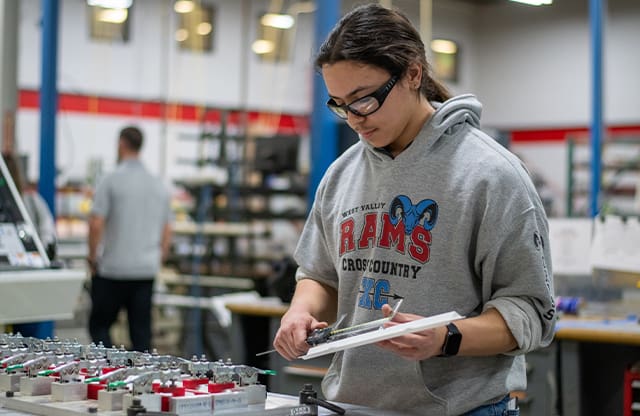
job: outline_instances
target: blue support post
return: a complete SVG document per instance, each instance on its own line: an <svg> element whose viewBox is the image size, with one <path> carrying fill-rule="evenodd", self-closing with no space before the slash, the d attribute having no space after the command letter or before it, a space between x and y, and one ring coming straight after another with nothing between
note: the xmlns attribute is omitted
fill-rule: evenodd
<svg viewBox="0 0 640 416"><path fill-rule="evenodd" d="M42 0L42 62L40 100L41 117L40 122L40 161L39 190L55 217L55 138L56 128L57 94L56 82L57 76L57 49L59 5L58 0Z"/></svg>
<svg viewBox="0 0 640 416"><path fill-rule="evenodd" d="M57 57L59 6L58 0L42 0L42 66L40 100L41 117L40 122L40 170L38 190L45 200L55 218L55 144L57 101L57 91L56 87L57 73ZM33 336L40 338L53 337L54 329L53 321L33 323Z"/></svg>
<svg viewBox="0 0 640 416"><path fill-rule="evenodd" d="M601 152L603 135L602 72L602 63L603 49L602 44L603 22L603 12L605 8L605 0L590 0L589 4L591 45L592 53L592 103L591 142L591 174L590 213L591 217L597 216L599 211L599 199L601 176Z"/></svg>
<svg viewBox="0 0 640 416"><path fill-rule="evenodd" d="M337 158L339 136L337 118L325 107L328 95L322 76L318 73L314 73L313 96L313 106L311 116L311 163L308 198L310 207L313 202L316 190L327 168ZM325 0L316 2L314 41L315 51L317 51L340 17L340 0Z"/></svg>

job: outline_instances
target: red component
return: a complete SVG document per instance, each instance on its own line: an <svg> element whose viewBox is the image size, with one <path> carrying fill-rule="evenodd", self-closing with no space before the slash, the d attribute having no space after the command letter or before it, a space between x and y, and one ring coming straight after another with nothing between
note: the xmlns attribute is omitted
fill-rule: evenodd
<svg viewBox="0 0 640 416"><path fill-rule="evenodd" d="M208 383L210 381L206 378L194 378L190 379L185 379L181 382L186 389L190 389L197 390L200 385L204 385Z"/></svg>
<svg viewBox="0 0 640 416"><path fill-rule="evenodd" d="M164 386L158 385L156 389L154 386L154 392L161 394L161 410L165 412L170 411L170 401L171 397L176 397L185 396L187 390L183 387L173 386Z"/></svg>
<svg viewBox="0 0 640 416"><path fill-rule="evenodd" d="M209 383L208 385L208 389L209 393L219 393L226 390L235 388L235 383L231 382L227 382L229 383Z"/></svg>
<svg viewBox="0 0 640 416"><path fill-rule="evenodd" d="M102 383L89 383L87 386L87 398L90 400L98 400L98 391L102 390L106 388L106 384Z"/></svg>
<svg viewBox="0 0 640 416"><path fill-rule="evenodd" d="M640 372L634 370L630 368L625 370L624 376L623 407L623 416L636 416L640 414L637 410L632 410L632 403L640 401L640 387L633 387L632 384L636 381L640 382ZM635 389L635 395L633 394Z"/></svg>
<svg viewBox="0 0 640 416"><path fill-rule="evenodd" d="M162 394L161 397L161 411L164 412L168 412L170 409L170 400L172 396L168 394Z"/></svg>
<svg viewBox="0 0 640 416"><path fill-rule="evenodd" d="M153 390L159 393L169 393L174 397L178 397L185 396L187 390L183 387L173 386L159 386L157 390Z"/></svg>

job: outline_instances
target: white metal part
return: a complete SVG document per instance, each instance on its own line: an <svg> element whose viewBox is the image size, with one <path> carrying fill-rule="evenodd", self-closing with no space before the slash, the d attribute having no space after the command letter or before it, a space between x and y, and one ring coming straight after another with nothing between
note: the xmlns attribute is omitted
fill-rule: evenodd
<svg viewBox="0 0 640 416"><path fill-rule="evenodd" d="M106 390L98 390L98 409L101 411L118 411L123 409L123 397L127 392L127 390L116 390L112 391Z"/></svg>
<svg viewBox="0 0 640 416"><path fill-rule="evenodd" d="M211 395L196 395L192 396L170 397L170 412L174 413L181 416L209 416L212 412L212 406L213 404Z"/></svg>
<svg viewBox="0 0 640 416"><path fill-rule="evenodd" d="M30 396L36 396L47 395L51 394L51 385L56 379L49 377L32 377L24 376L20 378L20 391L21 395Z"/></svg>
<svg viewBox="0 0 640 416"><path fill-rule="evenodd" d="M62 402L86 400L87 398L87 384L80 382L53 382L51 385L51 395L53 400Z"/></svg>
<svg viewBox="0 0 640 416"><path fill-rule="evenodd" d="M212 406L213 404L214 416L217 412L229 409L247 407L248 405L248 400L246 392L236 391L225 391L227 392L215 393L212 394L213 397Z"/></svg>
<svg viewBox="0 0 640 416"><path fill-rule="evenodd" d="M250 385L242 386L233 389L247 393L247 401L249 405L264 404L266 400L267 396L266 386L259 384L254 384Z"/></svg>
<svg viewBox="0 0 640 416"><path fill-rule="evenodd" d="M20 389L20 380L24 375L24 373L17 374L0 374L0 391L7 392L5 391L18 392Z"/></svg>

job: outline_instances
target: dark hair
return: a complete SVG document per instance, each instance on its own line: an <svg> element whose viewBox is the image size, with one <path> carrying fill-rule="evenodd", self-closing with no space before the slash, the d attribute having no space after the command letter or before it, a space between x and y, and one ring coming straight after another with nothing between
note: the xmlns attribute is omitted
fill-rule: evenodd
<svg viewBox="0 0 640 416"><path fill-rule="evenodd" d="M445 87L430 75L430 66L426 58L425 47L418 32L413 26L409 20L401 11L394 9L388 9L376 3L370 3L356 8L341 18L320 48L315 60L315 66L319 71L324 64L332 64L340 61L349 60L376 66L386 70L391 74L401 77L405 75L410 63L417 62L422 68L422 76L420 88L422 94L430 101L444 102L452 96Z"/></svg>
<svg viewBox="0 0 640 416"><path fill-rule="evenodd" d="M130 149L136 152L140 151L143 143L143 135L140 129L133 126L128 126L130 127L123 128L120 133L120 139L122 139Z"/></svg>

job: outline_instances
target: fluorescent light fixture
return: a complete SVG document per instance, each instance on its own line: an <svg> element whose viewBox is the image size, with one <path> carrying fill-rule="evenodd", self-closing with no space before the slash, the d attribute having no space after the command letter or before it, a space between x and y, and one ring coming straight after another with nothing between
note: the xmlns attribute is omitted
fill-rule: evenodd
<svg viewBox="0 0 640 416"><path fill-rule="evenodd" d="M109 23L120 24L126 21L128 16L128 12L127 9L114 9L108 8L110 9L106 9L100 10L97 17L99 21Z"/></svg>
<svg viewBox="0 0 640 416"><path fill-rule="evenodd" d="M456 43L450 40L438 39L433 39L430 44L431 50L438 53L447 54L455 54L457 51L457 47Z"/></svg>
<svg viewBox="0 0 640 416"><path fill-rule="evenodd" d="M212 32L212 27L211 23L207 22L202 22L197 25L196 30L197 33L202 36L205 36Z"/></svg>
<svg viewBox="0 0 640 416"><path fill-rule="evenodd" d="M90 6L94 6L106 8L117 9L126 9L132 6L133 0L87 0L87 4Z"/></svg>
<svg viewBox="0 0 640 416"><path fill-rule="evenodd" d="M268 26L281 29L288 29L292 27L294 23L294 19L291 15L283 14L268 13L263 15L261 19L261 25Z"/></svg>
<svg viewBox="0 0 640 416"><path fill-rule="evenodd" d="M548 5L552 4L553 0L510 0L512 1L521 3L535 6Z"/></svg>
<svg viewBox="0 0 640 416"><path fill-rule="evenodd" d="M181 42L185 41L188 39L189 35L189 33L187 29L182 28L177 30L176 31L174 35L176 41Z"/></svg>
<svg viewBox="0 0 640 416"><path fill-rule="evenodd" d="M271 52L275 49L275 45L272 41L261 39L260 39L253 42L252 47L253 52L257 54L266 54Z"/></svg>
<svg viewBox="0 0 640 416"><path fill-rule="evenodd" d="M174 3L174 10L176 13L187 14L185 13L190 13L195 9L195 5L193 1L191 0L179 0Z"/></svg>

